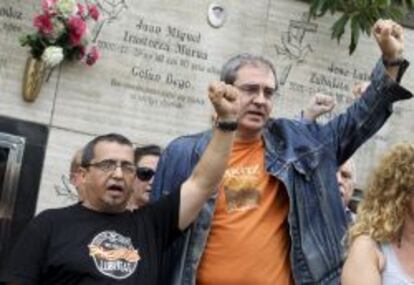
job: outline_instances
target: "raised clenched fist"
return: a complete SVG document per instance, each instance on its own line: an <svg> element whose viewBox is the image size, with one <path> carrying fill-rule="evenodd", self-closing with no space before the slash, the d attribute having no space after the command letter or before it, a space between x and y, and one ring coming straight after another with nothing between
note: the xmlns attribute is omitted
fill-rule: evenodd
<svg viewBox="0 0 414 285"><path fill-rule="evenodd" d="M218 119L228 121L237 121L239 115L240 109L240 100L239 91L234 87L223 82L217 81L211 83L208 88L208 92L209 98L215 110Z"/></svg>
<svg viewBox="0 0 414 285"><path fill-rule="evenodd" d="M391 20L384 20L380 19L374 24L373 29L373 34L382 52L384 60L392 61L398 59L402 56L402 54L404 47L404 40L403 29L400 25L395 22Z"/></svg>

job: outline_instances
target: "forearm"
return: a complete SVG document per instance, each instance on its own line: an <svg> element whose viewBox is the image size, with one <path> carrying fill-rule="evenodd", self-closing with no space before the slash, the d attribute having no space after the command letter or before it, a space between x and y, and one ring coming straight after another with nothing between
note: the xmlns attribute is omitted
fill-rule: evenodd
<svg viewBox="0 0 414 285"><path fill-rule="evenodd" d="M398 73L400 68L398 66L395 66L391 67L386 67L386 70L389 76L395 81L397 81L397 79Z"/></svg>
<svg viewBox="0 0 414 285"><path fill-rule="evenodd" d="M227 165L233 142L235 132L225 131L215 128L210 142L191 175L190 178L196 184L198 188L208 192L208 196L221 180Z"/></svg>
<svg viewBox="0 0 414 285"><path fill-rule="evenodd" d="M372 74L371 83L362 96L342 114L336 117L323 127L323 137L328 137L333 139L332 143L334 144L333 150L337 156L339 163L341 163L348 159L357 148L379 130L391 114L393 103L400 100L412 98L412 94L394 81L388 74L381 61L379 61L376 66Z"/></svg>
<svg viewBox="0 0 414 285"><path fill-rule="evenodd" d="M382 61L382 62L385 68L386 73L387 73L391 80L395 81L399 84L402 78L402 77L409 65L409 62L405 59L401 57L399 59L395 60L394 61L394 64L391 64L393 60L385 59L383 56Z"/></svg>
<svg viewBox="0 0 414 285"><path fill-rule="evenodd" d="M210 142L191 175L181 187L180 213L179 222L179 229L185 229L195 218L205 202L211 195L218 186L226 169L231 150L234 137L234 132L222 131L218 129L214 129L212 138Z"/></svg>

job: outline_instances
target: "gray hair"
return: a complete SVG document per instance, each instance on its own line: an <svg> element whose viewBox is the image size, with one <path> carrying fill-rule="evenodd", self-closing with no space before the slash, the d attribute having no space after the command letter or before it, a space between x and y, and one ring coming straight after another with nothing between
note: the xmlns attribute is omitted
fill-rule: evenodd
<svg viewBox="0 0 414 285"><path fill-rule="evenodd" d="M264 66L268 68L272 73L276 82L277 80L276 72L273 64L267 59L261 56L249 54L250 53L244 53L235 56L231 58L223 65L220 76L220 80L228 84L233 84L236 79L237 73L239 69L247 65L254 66Z"/></svg>

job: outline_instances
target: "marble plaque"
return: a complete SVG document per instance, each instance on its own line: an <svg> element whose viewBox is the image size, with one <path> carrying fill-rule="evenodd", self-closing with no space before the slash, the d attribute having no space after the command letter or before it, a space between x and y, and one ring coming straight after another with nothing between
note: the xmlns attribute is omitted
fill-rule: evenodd
<svg viewBox="0 0 414 285"><path fill-rule="evenodd" d="M241 51L253 51L260 52L266 25L267 2L258 1L245 5L235 1L222 1L229 14L224 25L219 28L212 27L207 21L209 1L146 1L116 0L119 5L105 8L101 27L97 30L96 41L102 52L102 58L92 69L77 65L65 65L61 73L52 125L90 133L102 133L112 131L120 131L140 143L156 142L164 144L176 136L198 131L208 127L211 110L206 93L207 86L210 81L217 79L221 65L228 57ZM97 1L102 7L107 1Z"/></svg>
<svg viewBox="0 0 414 285"><path fill-rule="evenodd" d="M356 52L350 57L348 53L349 31L347 31L341 43L331 40L330 29L337 16L327 16L315 20L308 17L308 5L302 2L284 0L280 1L272 1L270 9L265 39L265 53L267 57L271 58L276 66L281 87L281 95L277 97L274 109L274 116L297 117L314 93L319 92L335 97L337 105L333 112L319 119L323 122L344 111L355 99L352 94L352 87L358 82L369 80L371 71L380 55L380 51L373 37L361 37ZM414 141L414 99L396 104L391 118L378 133L361 148L355 155L358 173L358 186L364 188L370 173L378 158L389 146L398 141L407 140ZM414 40L414 32L406 28L405 37L405 55L411 62L414 58L412 51ZM414 72L412 68L405 73L402 84L410 90L414 91Z"/></svg>

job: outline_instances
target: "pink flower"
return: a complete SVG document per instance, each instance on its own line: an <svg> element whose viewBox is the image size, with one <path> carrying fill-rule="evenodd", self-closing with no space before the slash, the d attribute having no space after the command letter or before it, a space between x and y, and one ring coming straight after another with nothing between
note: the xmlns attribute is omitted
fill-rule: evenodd
<svg viewBox="0 0 414 285"><path fill-rule="evenodd" d="M81 40L85 33L87 28L86 22L82 19L80 17L74 16L69 19L68 24L70 41L72 45L76 46L80 44Z"/></svg>
<svg viewBox="0 0 414 285"><path fill-rule="evenodd" d="M53 25L50 17L48 16L50 15L39 15L35 17L33 21L33 26L37 28L41 34L48 35L50 35L53 31Z"/></svg>
<svg viewBox="0 0 414 285"><path fill-rule="evenodd" d="M93 20L97 21L100 15L99 11L96 5L92 5L88 6L88 12L92 19L95 19Z"/></svg>
<svg viewBox="0 0 414 285"><path fill-rule="evenodd" d="M57 1L58 0L41 0L41 4L42 10L43 10L45 14L50 14L54 11L54 7Z"/></svg>
<svg viewBox="0 0 414 285"><path fill-rule="evenodd" d="M79 3L77 3L77 6L78 10L77 14L82 17L84 16L85 9L84 5L83 5Z"/></svg>
<svg viewBox="0 0 414 285"><path fill-rule="evenodd" d="M92 65L99 59L100 55L98 50L95 46L91 48L91 49L88 53L86 57L86 62L88 65Z"/></svg>
<svg viewBox="0 0 414 285"><path fill-rule="evenodd" d="M80 45L79 47L78 45L78 52L77 59L80 60L85 56L86 51L84 46Z"/></svg>

